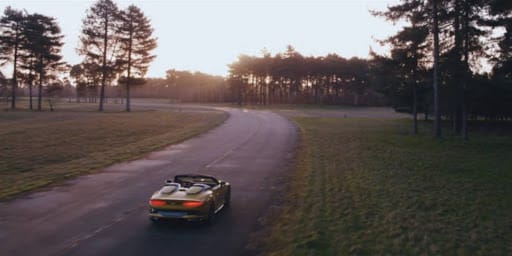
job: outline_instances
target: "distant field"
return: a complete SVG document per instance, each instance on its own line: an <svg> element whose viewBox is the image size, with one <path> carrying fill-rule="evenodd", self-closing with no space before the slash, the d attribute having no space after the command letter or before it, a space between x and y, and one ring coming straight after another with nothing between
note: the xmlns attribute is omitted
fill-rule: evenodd
<svg viewBox="0 0 512 256"><path fill-rule="evenodd" d="M96 112L97 104L77 104L59 103L56 112L0 111L0 199L4 199L20 193L42 187L68 178L87 173L95 172L106 166L122 161L134 159L146 153L183 140L205 131L221 123L227 118L227 114L215 111L173 111L165 109L136 111L130 113L118 112L123 107L108 105L105 113Z"/></svg>
<svg viewBox="0 0 512 256"><path fill-rule="evenodd" d="M225 106L239 108L244 108L260 110L271 110L287 116L316 117L327 117L350 118L381 118L390 119L411 118L411 115L404 113L395 112L392 107L361 107L345 105L315 105L311 104L307 105L306 104L298 105L283 104L267 105L244 105L240 106L236 104L218 104L221 106Z"/></svg>
<svg viewBox="0 0 512 256"><path fill-rule="evenodd" d="M279 213L264 224L271 229L260 237L257 246L263 249L266 255L512 255L512 135L480 135L473 133L469 142L465 143L459 138L449 137L436 141L429 135L410 135L411 125L409 120L332 118L317 118L294 116L294 120L302 131L297 163L283 201L278 203ZM423 132L428 130L431 126L423 126Z"/></svg>

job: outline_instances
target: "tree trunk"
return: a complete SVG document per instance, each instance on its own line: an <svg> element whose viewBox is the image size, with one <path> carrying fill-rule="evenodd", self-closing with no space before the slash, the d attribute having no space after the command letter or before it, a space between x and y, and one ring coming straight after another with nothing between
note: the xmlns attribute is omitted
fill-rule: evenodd
<svg viewBox="0 0 512 256"><path fill-rule="evenodd" d="M107 62L106 64L107 58L107 53L108 33L108 27L109 23L108 14L106 14L105 16L104 33L103 47L102 74L102 80L101 84L100 93L99 112L103 111L104 98L105 94L105 89L107 74Z"/></svg>
<svg viewBox="0 0 512 256"><path fill-rule="evenodd" d="M315 81L315 84L313 86L313 96L314 94L313 98L314 96L313 100L315 104L318 104L318 86Z"/></svg>
<svg viewBox="0 0 512 256"><path fill-rule="evenodd" d="M243 100L243 93L242 89L243 91L242 85L243 87L243 82L241 81L237 81L238 83L238 105L241 106L242 106Z"/></svg>
<svg viewBox="0 0 512 256"><path fill-rule="evenodd" d="M266 82L265 93L265 99L266 105L271 105L270 100L270 82Z"/></svg>
<svg viewBox="0 0 512 256"><path fill-rule="evenodd" d="M462 97L461 95L462 91L463 75L462 54L462 43L461 18L461 0L455 0L454 15L454 19L453 23L454 29L454 41L455 63L454 69L455 81L454 99L453 110L453 133L457 135L461 135L462 123Z"/></svg>
<svg viewBox="0 0 512 256"><path fill-rule="evenodd" d="M271 81L268 86L268 103L269 105L273 105L274 103L274 83L275 82Z"/></svg>
<svg viewBox="0 0 512 256"><path fill-rule="evenodd" d="M334 103L335 105L339 103L339 89L337 85L334 87L335 92L335 96ZM357 103L356 104L357 106Z"/></svg>
<svg viewBox="0 0 512 256"><path fill-rule="evenodd" d="M29 84L29 109L32 110L33 110L33 83L32 79L30 79Z"/></svg>
<svg viewBox="0 0 512 256"><path fill-rule="evenodd" d="M15 109L16 107L16 100L17 80L17 69L18 49L18 45L19 37L18 33L17 31L16 33L16 39L15 37L16 43L14 49L14 58L13 67L12 86L12 94L11 109ZM18 28L15 30L18 31Z"/></svg>
<svg viewBox="0 0 512 256"><path fill-rule="evenodd" d="M418 130L417 105L417 90L416 81L415 78L412 84L413 88L412 87L413 95L413 105L412 109L413 115L413 130L414 134L418 134ZM413 76L414 78L414 75Z"/></svg>
<svg viewBox="0 0 512 256"><path fill-rule="evenodd" d="M464 59L464 70L461 89L461 96L462 118L462 132L464 140L469 140L467 122L467 109L465 95L465 90L466 88L470 70L469 69L469 62L468 64L469 58L469 15L470 7L468 1L464 1L464 21L463 25L464 43L463 51Z"/></svg>
<svg viewBox="0 0 512 256"><path fill-rule="evenodd" d="M463 120L462 125L462 134L465 141L468 141L469 139L468 133L467 120L467 109L464 103L462 106L462 116Z"/></svg>
<svg viewBox="0 0 512 256"><path fill-rule="evenodd" d="M129 40L128 59L128 69L127 73L126 92L126 111L129 112L131 111L130 100L130 88L131 76L132 56L133 27L133 23L134 22L130 21L130 31Z"/></svg>
<svg viewBox="0 0 512 256"><path fill-rule="evenodd" d="M288 84L288 104L292 104L293 103L292 100L293 84L292 80L290 80Z"/></svg>
<svg viewBox="0 0 512 256"><path fill-rule="evenodd" d="M439 62L439 32L438 9L437 0L433 0L433 30L434 46L433 53L434 57L433 78L434 105L434 136L438 139L441 135L441 124L440 126L441 118L439 104L439 84L438 86L439 80L438 74Z"/></svg>
<svg viewBox="0 0 512 256"><path fill-rule="evenodd" d="M128 75L128 80L126 86L126 111L129 112L131 111L130 100L130 83L129 79L130 75L130 70L129 68Z"/></svg>
<svg viewBox="0 0 512 256"><path fill-rule="evenodd" d="M42 89L43 77L43 73L44 72L40 71L39 76L39 80L38 97L38 106L37 110L40 111L42 110Z"/></svg>

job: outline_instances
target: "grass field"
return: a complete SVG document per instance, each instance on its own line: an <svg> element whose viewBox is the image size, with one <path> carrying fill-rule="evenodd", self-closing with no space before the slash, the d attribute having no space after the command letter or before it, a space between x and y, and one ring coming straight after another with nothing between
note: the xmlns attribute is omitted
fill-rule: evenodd
<svg viewBox="0 0 512 256"><path fill-rule="evenodd" d="M176 143L205 131L221 123L227 118L227 114L214 111L198 111L194 112L162 110L152 111L136 111L129 113L112 111L103 113L95 112L97 104L68 104L60 103L59 111L51 112L7 111L0 112L0 199L6 199L22 192L28 191L61 181L79 175L98 171L102 168L117 162L134 159L148 152L156 150L170 144ZM114 109L110 105L106 109Z"/></svg>
<svg viewBox="0 0 512 256"><path fill-rule="evenodd" d="M256 246L262 249L265 255L512 255L512 136L481 135L471 134L471 140L466 143L459 138L451 137L435 140L429 135L410 136L410 120L292 117L302 131L296 166L276 215L269 219L264 225L271 228L258 236Z"/></svg>

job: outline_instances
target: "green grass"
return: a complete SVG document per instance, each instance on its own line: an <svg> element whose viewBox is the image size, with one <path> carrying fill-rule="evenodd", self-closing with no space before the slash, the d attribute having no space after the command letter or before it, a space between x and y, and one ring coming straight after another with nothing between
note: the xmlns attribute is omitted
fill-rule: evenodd
<svg viewBox="0 0 512 256"><path fill-rule="evenodd" d="M279 215L265 224L271 228L256 243L266 255L512 255L512 136L472 135L472 140L466 143L459 138L451 137L436 140L428 135L410 136L410 120L309 118L293 117L302 131L296 166L283 200Z"/></svg>
<svg viewBox="0 0 512 256"><path fill-rule="evenodd" d="M227 117L226 113L211 111L189 113L160 110L156 111L112 112L101 113L94 111L88 111L89 107L94 108L96 104L72 105L67 104L65 111L55 112L7 111L0 112L0 199L5 199L26 191L37 189L78 175L96 172L109 165L118 162L135 159L147 153L181 141L203 132L223 122Z"/></svg>

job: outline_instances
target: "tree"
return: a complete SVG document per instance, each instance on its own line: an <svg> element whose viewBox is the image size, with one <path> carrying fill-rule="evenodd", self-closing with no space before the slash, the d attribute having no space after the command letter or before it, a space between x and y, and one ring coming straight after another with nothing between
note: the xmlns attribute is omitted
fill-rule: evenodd
<svg viewBox="0 0 512 256"><path fill-rule="evenodd" d="M433 127L434 131L434 136L438 139L441 135L441 116L439 106L439 54L440 50L439 41L439 21L438 0L432 0L432 14L433 20L432 25L433 45L434 43L433 50L433 58L434 62L433 67L433 81L434 103L434 123Z"/></svg>
<svg viewBox="0 0 512 256"><path fill-rule="evenodd" d="M98 84L100 84L102 76L101 67L100 65L94 62L82 62L82 63L72 66L70 70L70 77L75 80L76 88L77 102L80 102L80 97L87 97L89 102L96 102L97 95L98 91Z"/></svg>
<svg viewBox="0 0 512 256"><path fill-rule="evenodd" d="M440 1L436 0L403 0L399 5L389 7L385 16L394 21L405 18L412 26L410 35L416 34L421 35L423 42L428 43L432 40L433 44L432 55L426 55L427 59L433 60L433 83L435 120L434 121L434 135L439 138L441 131L441 101L450 107L444 109L444 113L452 117L455 133L460 134L462 130L467 139L467 130L466 115L467 110L465 98L467 84L472 77L472 72L470 68L470 57L476 58L482 56L483 49L481 38L487 36L486 32L477 25L483 16L483 8L489 1L461 0ZM432 38L424 36L419 32L430 27ZM410 47L421 45L421 40L416 42L411 41L405 46ZM440 99L440 92L449 96ZM444 86L440 90L440 84Z"/></svg>
<svg viewBox="0 0 512 256"><path fill-rule="evenodd" d="M7 80L1 71L0 72L0 97L2 97L7 94Z"/></svg>
<svg viewBox="0 0 512 256"><path fill-rule="evenodd" d="M405 86L411 87L412 95L413 133L418 134L418 120L417 116L418 104L418 94L419 72L425 67L421 62L425 62L426 54L426 50L429 45L427 39L429 32L427 19L422 1L414 0L416 1L409 1L405 4L389 8L387 12L380 13L375 11L374 14L386 17L387 19L395 22L399 19L406 19L410 24L410 26L406 26L395 35L382 42L391 45L391 62L396 68L395 73Z"/></svg>
<svg viewBox="0 0 512 256"><path fill-rule="evenodd" d="M412 25L408 28L404 28L403 32L399 32L398 36L395 40L401 50L395 51L395 53L400 55L407 54L407 49L415 51L414 57L409 59L413 61L412 64L416 63L416 65L408 65L417 67L418 62L419 53L425 50L421 46L426 42L421 42L420 38L426 41L431 39L420 31L429 30L433 41L432 54L426 57L433 61L433 88L434 110L434 120L433 129L435 137L441 137L441 118L439 92L439 60L441 50L440 45L440 6L445 7L448 1L430 0L402 0L400 4L389 7L387 11L383 13L379 12L374 12L374 14L384 16L388 19L394 21L405 19ZM416 117L415 119L415 132L416 130ZM414 72L417 73L417 69L413 69ZM416 88L413 88L414 95ZM403 36L409 37L407 40ZM405 45L400 46L403 42ZM414 82L413 86L417 85Z"/></svg>
<svg viewBox="0 0 512 256"><path fill-rule="evenodd" d="M86 97L86 93L88 84L87 79L85 75L85 70L83 66L83 64L76 64L71 67L69 75L74 81L75 82L76 98L76 102L79 103L81 97Z"/></svg>
<svg viewBox="0 0 512 256"><path fill-rule="evenodd" d="M4 15L0 19L0 66L1 66L9 62L13 62L12 87L11 108L16 109L16 93L18 81L17 82L18 68L18 60L20 53L21 45L24 39L23 36L23 23L26 16L20 11L7 7L4 11Z"/></svg>
<svg viewBox="0 0 512 256"><path fill-rule="evenodd" d="M498 44L499 48L497 56L493 60L496 65L494 66L493 71L494 75L498 77L501 80L512 80L512 2L507 0L490 0L488 8L488 12L492 16L482 23L494 27L501 27L505 29L503 35L498 38Z"/></svg>
<svg viewBox="0 0 512 256"><path fill-rule="evenodd" d="M33 111L33 90L34 82L36 79L36 72L35 74L36 64L37 60L35 55L29 51L25 51L19 56L20 66L20 70L25 71L20 73L28 85L29 91L29 109ZM23 33L27 33L26 29ZM28 46L25 43L24 47ZM27 24L27 22L25 22L25 27ZM27 41L24 42L27 43Z"/></svg>
<svg viewBox="0 0 512 256"><path fill-rule="evenodd" d="M244 88L246 84L243 80L243 78L237 75L230 75L228 79L228 82L232 91L232 95L234 95L234 99L240 107L243 103L243 96Z"/></svg>
<svg viewBox="0 0 512 256"><path fill-rule="evenodd" d="M153 30L151 27L150 21L139 8L131 4L127 9L121 12L121 24L118 31L119 40L121 44L121 54L120 61L126 69L126 111L130 111L130 87L132 84L132 77L135 73L135 76L143 77L147 71L149 63L157 56L150 54L150 51L156 48L156 39L152 37Z"/></svg>
<svg viewBox="0 0 512 256"><path fill-rule="evenodd" d="M101 66L101 77L99 111L103 111L103 107L105 94L105 88L107 81L113 79L118 63L116 59L118 55L118 38L115 34L119 20L119 13L117 5L112 0L98 0L87 12L86 18L83 20L82 33L80 40L81 45L78 50L78 54L86 56L84 62L90 63L94 63Z"/></svg>
<svg viewBox="0 0 512 256"><path fill-rule="evenodd" d="M485 54L484 50L485 48L481 38L487 38L490 34L490 30L483 28L480 24L486 20L488 15L484 11L489 1L469 0L453 0L447 16L452 21L451 30L453 33L453 46L446 54L449 58L447 68L451 69L449 73L453 79L452 84L453 90L453 129L455 134L462 135L466 141L468 139L467 128L467 108L468 103L466 100L467 88L473 78L473 73L470 68L472 63L471 59L482 58Z"/></svg>
<svg viewBox="0 0 512 256"><path fill-rule="evenodd" d="M38 99L38 108L39 112L42 108L42 104L43 84L49 74L53 71L56 71L65 64L61 62L62 57L61 52L61 48L63 45L61 31L54 18L39 14L29 14L26 19L24 33L26 40L23 45L23 47L27 53L28 56L32 56L29 61L34 61L34 70L38 75L39 84L38 87L39 92Z"/></svg>
<svg viewBox="0 0 512 256"><path fill-rule="evenodd" d="M335 54L318 57L305 57L288 45L285 52L271 56L268 52L263 52L262 57L240 55L237 61L229 65L230 73L228 81L231 86L232 99L237 99L239 103L244 102L260 104L289 103L318 103L322 102L332 104L369 104L368 100L373 97L377 99L379 95L371 93L367 94L369 86L369 60L357 58L346 59Z"/></svg>
<svg viewBox="0 0 512 256"><path fill-rule="evenodd" d="M347 60L346 68L346 72L344 72L344 79L347 85L349 90L353 93L354 99L353 105L357 106L360 105L360 99L364 92L366 91L368 83L369 64L367 60L355 57Z"/></svg>

